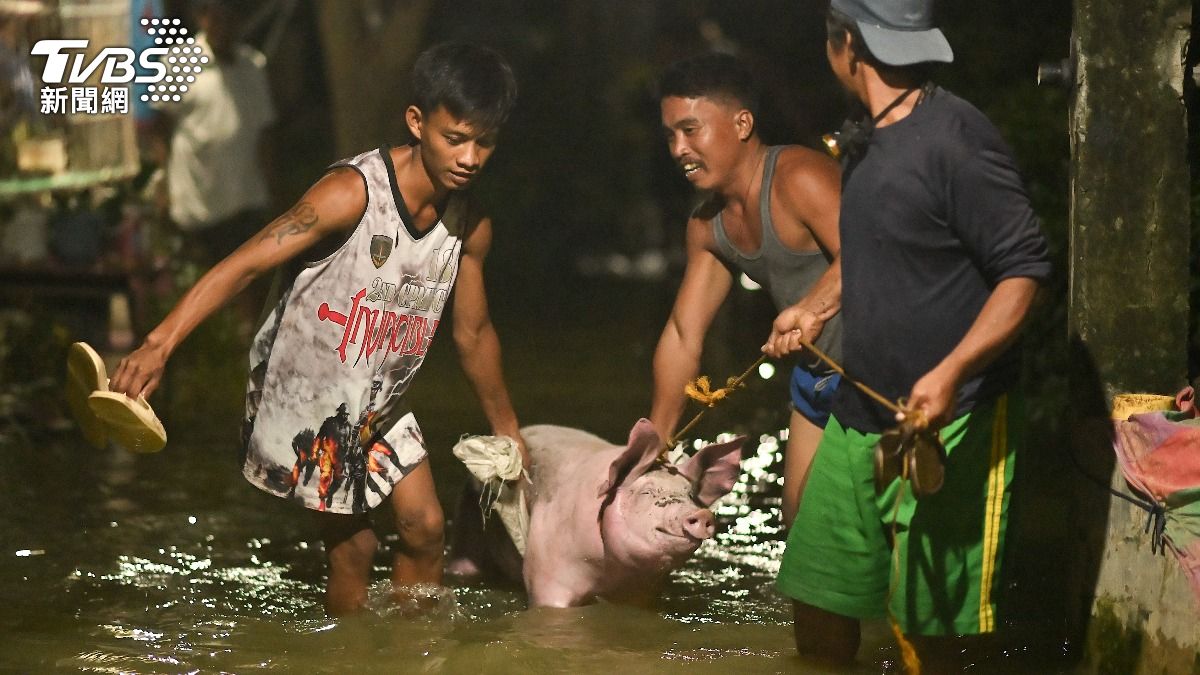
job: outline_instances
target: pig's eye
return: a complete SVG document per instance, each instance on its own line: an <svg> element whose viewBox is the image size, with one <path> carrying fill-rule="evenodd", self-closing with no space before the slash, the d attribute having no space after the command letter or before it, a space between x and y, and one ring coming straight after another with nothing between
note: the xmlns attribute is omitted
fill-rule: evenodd
<svg viewBox="0 0 1200 675"><path fill-rule="evenodd" d="M664 507L684 501L679 494L659 488L650 488L641 491L641 494L653 500L655 507Z"/></svg>

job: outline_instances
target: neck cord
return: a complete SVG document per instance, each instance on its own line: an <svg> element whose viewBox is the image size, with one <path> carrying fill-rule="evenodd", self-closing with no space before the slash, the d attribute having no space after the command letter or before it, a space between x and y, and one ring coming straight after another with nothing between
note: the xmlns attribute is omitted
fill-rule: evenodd
<svg viewBox="0 0 1200 675"><path fill-rule="evenodd" d="M868 124L868 131L872 131L877 124L881 120L904 101L913 92L919 89L922 91L922 95L918 98L917 104L919 104L924 97L924 87L912 87L907 89L898 96L879 113L871 118Z"/></svg>

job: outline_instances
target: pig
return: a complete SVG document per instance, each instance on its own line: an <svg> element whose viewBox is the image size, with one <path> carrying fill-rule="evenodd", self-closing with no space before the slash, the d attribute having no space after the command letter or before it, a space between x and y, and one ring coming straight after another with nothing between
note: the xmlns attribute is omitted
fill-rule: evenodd
<svg viewBox="0 0 1200 675"><path fill-rule="evenodd" d="M676 465L656 462L663 443L650 421L641 418L633 428L626 446L615 445L582 430L552 425L534 425L521 430L531 456L530 521L523 560L493 516L485 534L477 531L480 517L475 496L465 494L461 508L475 506L474 513L459 513L455 551L448 572L470 576L488 566L515 581L523 581L531 607L567 607L587 604L601 598L611 602L645 605L654 599L670 572L684 563L715 530L714 517L708 506L732 489L740 470L742 438L710 445Z"/></svg>

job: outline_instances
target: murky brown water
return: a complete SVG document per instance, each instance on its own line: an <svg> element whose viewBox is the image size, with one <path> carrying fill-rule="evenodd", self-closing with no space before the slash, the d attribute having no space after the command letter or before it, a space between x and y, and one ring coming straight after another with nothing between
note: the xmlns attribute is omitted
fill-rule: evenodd
<svg viewBox="0 0 1200 675"><path fill-rule="evenodd" d="M781 550L776 527L777 440L771 438L748 453L744 479L718 509L723 532L673 577L660 608L644 610L602 604L573 610L526 610L523 593L475 585L453 587L437 610L418 618L405 617L387 602L387 559L381 555L369 613L347 620L329 620L320 608L323 566L319 540L289 504L260 494L242 480L228 454L203 447L170 446L158 455L136 456L114 449L99 454L74 444L48 448L36 456L26 448L3 448L20 481L5 480L2 631L7 648L0 652L0 670L146 673L202 671L524 673L660 672L701 666L730 673L790 672L801 666L791 652L788 607L771 587ZM891 652L882 633L873 649L885 661Z"/></svg>
<svg viewBox="0 0 1200 675"><path fill-rule="evenodd" d="M776 432L787 418L779 375L768 382L759 381L699 428L712 436L725 425L749 431L741 481L717 509L720 533L671 578L660 606L651 611L604 604L569 610L526 610L522 591L481 585L453 586L434 612L408 617L387 602L388 558L380 553L369 613L332 621L321 610L324 564L319 541L308 520L292 505L261 493L242 479L234 448L197 430L183 430L163 413L172 441L157 455L136 455L114 448L97 453L68 431L37 445L15 433L0 439L0 637L0 672L185 673L192 672L419 673L831 673L797 659L792 646L789 603L772 588L782 548L778 516L781 442ZM620 439L648 404L649 356L663 315L650 311L615 324L604 311L585 313L553 330L521 331L526 325L500 311L498 316L514 400L526 423L548 422L581 426L611 439ZM414 393L414 405L425 429L444 504L453 504L464 473L447 450L460 433L487 433L448 345L435 346ZM868 624L855 673L896 673L896 651L884 624ZM739 346L726 356L718 380L744 366ZM1058 672L1057 667L1006 668L1004 655L996 655L1001 672Z"/></svg>

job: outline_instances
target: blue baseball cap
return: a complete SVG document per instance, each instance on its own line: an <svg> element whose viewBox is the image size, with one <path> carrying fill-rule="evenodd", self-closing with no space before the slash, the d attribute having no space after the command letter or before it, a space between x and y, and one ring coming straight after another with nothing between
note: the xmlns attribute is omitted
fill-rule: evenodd
<svg viewBox="0 0 1200 675"><path fill-rule="evenodd" d="M830 8L855 20L867 48L882 63L893 66L903 66L926 62L953 62L953 52L943 33L933 25L932 0L831 0Z"/></svg>

